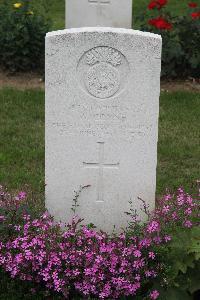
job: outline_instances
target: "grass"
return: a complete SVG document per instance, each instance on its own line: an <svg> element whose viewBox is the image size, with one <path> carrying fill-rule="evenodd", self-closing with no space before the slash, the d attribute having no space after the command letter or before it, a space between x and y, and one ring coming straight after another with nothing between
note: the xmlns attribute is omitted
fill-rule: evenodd
<svg viewBox="0 0 200 300"><path fill-rule="evenodd" d="M62 29L65 27L65 0L58 0L54 1L50 0L49 2L51 5L49 14L51 18L53 21L53 30ZM189 1L190 0L169 0L169 8L171 12L175 15L180 15L186 13L187 9L187 5ZM133 23L134 28L138 28L140 26L139 25L136 21L135 25L134 20L138 15L145 13L146 8L150 0L133 0ZM200 0L195 1L198 3ZM120 0L123 1L125 0Z"/></svg>
<svg viewBox="0 0 200 300"><path fill-rule="evenodd" d="M41 11L41 6L42 8L46 5L47 9L49 10L48 15L52 21L52 30L63 29L65 26L65 0L32 0L33 6L37 8L39 7L39 11ZM175 15L181 15L187 12L187 7L189 0L169 0L169 8L171 12ZM146 8L150 0L133 0L133 20L134 28L138 28L139 24L134 22L135 18L139 15L145 13ZM11 3L11 4L15 2L14 0L7 0L6 2ZM197 2L200 6L200 0L196 0L195 2ZM6 0L0 0L0 3L4 1ZM125 0L120 0L123 1Z"/></svg>
<svg viewBox="0 0 200 300"><path fill-rule="evenodd" d="M200 145L199 147L200 134L199 130L200 126L200 104L199 106L200 98L200 93L180 92L174 93L165 93L161 94L160 105L159 133L158 154L157 183L157 193L161 194L164 188L171 188L173 189L181 185L185 187L189 190L192 188L191 184L195 184L196 180L200 179Z"/></svg>
<svg viewBox="0 0 200 300"><path fill-rule="evenodd" d="M60 0L52 1L53 0L49 1L50 5L50 10L49 15L53 21L53 28L54 30L58 29L62 29L66 26L64 25L65 21L65 0ZM169 7L171 12L175 15L179 15L184 14L187 10L187 5L189 1L190 0L169 0ZM145 13L146 8L150 0L133 0L133 25L136 29L140 25L136 22L135 27L134 25L134 19L139 15ZM195 1L198 3L199 1L200 0Z"/></svg>
<svg viewBox="0 0 200 300"><path fill-rule="evenodd" d="M0 175L0 182L13 190L26 188L27 184L33 192L37 193L44 190L44 91L21 91L3 88L0 92L1 111L0 126L0 164L1 168ZM200 110L200 94L187 92L176 92L172 93L162 93L160 101L160 113L159 132L158 155L157 184L157 195L163 194L165 188L169 188L174 189L181 185L190 190L192 184L194 184L199 177L200 163L199 159L200 155L199 138L200 118L199 120Z"/></svg>
<svg viewBox="0 0 200 300"><path fill-rule="evenodd" d="M2 89L0 93L1 113L0 124L0 182L5 184L10 188L15 189L22 189L27 183L35 192L39 192L44 187L44 93L40 91L17 91L13 89Z"/></svg>

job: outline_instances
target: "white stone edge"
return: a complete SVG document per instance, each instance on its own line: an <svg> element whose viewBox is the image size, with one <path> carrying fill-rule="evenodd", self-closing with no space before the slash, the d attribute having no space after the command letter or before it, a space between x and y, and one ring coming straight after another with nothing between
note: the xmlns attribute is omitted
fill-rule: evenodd
<svg viewBox="0 0 200 300"><path fill-rule="evenodd" d="M82 27L80 28L73 28L48 32L46 35L47 38L50 37L68 34L77 33L90 32L109 33L128 34L138 36L142 36L146 37L155 38L162 40L162 38L160 35L148 32L145 32L137 30L120 28L104 27Z"/></svg>

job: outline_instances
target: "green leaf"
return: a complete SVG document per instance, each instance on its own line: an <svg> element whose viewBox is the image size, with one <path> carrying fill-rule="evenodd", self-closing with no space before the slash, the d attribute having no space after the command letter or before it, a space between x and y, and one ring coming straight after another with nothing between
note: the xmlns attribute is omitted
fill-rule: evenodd
<svg viewBox="0 0 200 300"><path fill-rule="evenodd" d="M159 299L166 300L191 300L194 298L185 291L180 290L182 289L170 288L172 289L169 289L161 293L161 298Z"/></svg>
<svg viewBox="0 0 200 300"><path fill-rule="evenodd" d="M194 269L190 269L188 273L188 276L190 280L189 289L190 292L193 293L199 290L200 290L200 260L195 266L195 268Z"/></svg>
<svg viewBox="0 0 200 300"><path fill-rule="evenodd" d="M195 255L195 259L198 260L200 259L200 227L194 227L191 232L191 243L189 247L188 248L188 253L194 253Z"/></svg>

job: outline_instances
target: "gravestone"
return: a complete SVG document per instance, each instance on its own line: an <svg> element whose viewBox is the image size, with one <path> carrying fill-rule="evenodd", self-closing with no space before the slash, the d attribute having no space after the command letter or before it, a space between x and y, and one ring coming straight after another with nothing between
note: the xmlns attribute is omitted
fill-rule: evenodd
<svg viewBox="0 0 200 300"><path fill-rule="evenodd" d="M132 27L132 0L71 0L66 0L66 28L74 28L96 26L130 28Z"/></svg>
<svg viewBox="0 0 200 300"><path fill-rule="evenodd" d="M72 215L71 209L75 193L82 187L89 186L81 191L78 201L77 214L85 219L85 224L92 223L103 230L112 231L114 225L117 230L127 225L127 217L125 213L130 210L130 201L132 201L133 208L138 210L141 218L146 218L140 209L141 204L137 197L143 198L153 210L155 199L157 152L158 123L160 83L161 47L161 37L155 34L125 29L103 28L84 28L80 29L72 29L48 33L46 39L46 167L46 205L49 210L58 220L69 221Z"/></svg>

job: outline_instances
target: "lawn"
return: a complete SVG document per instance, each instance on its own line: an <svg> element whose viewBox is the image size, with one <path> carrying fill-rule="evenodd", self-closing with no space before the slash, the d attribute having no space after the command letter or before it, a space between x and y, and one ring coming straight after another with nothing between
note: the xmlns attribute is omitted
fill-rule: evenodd
<svg viewBox="0 0 200 300"><path fill-rule="evenodd" d="M64 28L65 4L65 0L59 0L55 1L51 0L47 2L50 4L50 9L49 14L51 18L53 21L53 29L62 29ZM187 10L187 5L189 1L190 0L169 0L169 6L171 10L171 12L175 15L180 15L186 12ZM139 26L138 22L134 23L134 18L135 18L139 15L144 13L147 6L150 1L148 0L133 0L133 25L135 24L134 28L138 28ZM200 0L198 0L194 2L200 3ZM35 2L39 0L34 0ZM124 1L126 0L122 0L120 1Z"/></svg>
<svg viewBox="0 0 200 300"><path fill-rule="evenodd" d="M48 10L48 15L52 21L52 30L63 29L65 25L65 0L34 0L30 2L32 2L34 7L38 8L39 11L42 11L46 3L46 6L49 11ZM133 20L134 28L138 28L139 27L139 23L134 21L137 17L139 15L145 13L145 10L150 0L133 0ZM169 7L173 15L181 15L187 12L187 5L189 1L190 0L169 0ZM21 1L8 0L5 2L12 3L19 2ZM200 0L196 0L195 2L200 4ZM4 1L6 0L0 0L0 3ZM122 0L120 1L124 1L126 0Z"/></svg>
<svg viewBox="0 0 200 300"><path fill-rule="evenodd" d="M44 181L44 93L41 91L26 91L22 92L10 89L2 89L0 92L1 113L0 124L0 182L5 183L8 187L13 189L17 188L22 189L26 183L31 186L32 190L38 192L42 189L43 191Z"/></svg>
<svg viewBox="0 0 200 300"><path fill-rule="evenodd" d="M0 125L0 164L1 168L0 175L0 182L5 185L10 189L18 189L29 188L36 194L44 191L44 92L39 90L37 91L20 91L5 88L0 91L1 112ZM159 139L158 150L157 189L157 195L162 194L166 188L175 188L182 185L189 190L199 177L200 163L199 131L200 125L200 104L200 93L181 92L167 93L161 93L160 106Z"/></svg>

